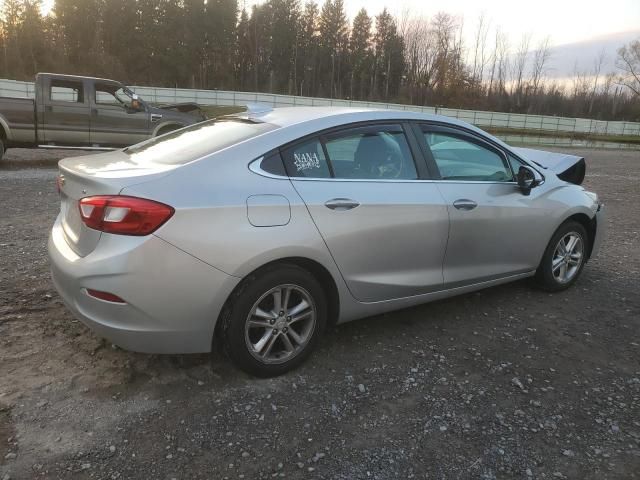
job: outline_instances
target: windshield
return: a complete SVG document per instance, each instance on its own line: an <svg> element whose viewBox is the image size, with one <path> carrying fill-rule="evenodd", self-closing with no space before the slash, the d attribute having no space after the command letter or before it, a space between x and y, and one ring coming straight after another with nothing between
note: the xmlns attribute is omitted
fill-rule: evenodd
<svg viewBox="0 0 640 480"><path fill-rule="evenodd" d="M168 164L184 164L275 129L276 125L237 118L226 118L206 121L156 137L123 150L129 155L131 160L137 163L146 163L150 162Z"/></svg>

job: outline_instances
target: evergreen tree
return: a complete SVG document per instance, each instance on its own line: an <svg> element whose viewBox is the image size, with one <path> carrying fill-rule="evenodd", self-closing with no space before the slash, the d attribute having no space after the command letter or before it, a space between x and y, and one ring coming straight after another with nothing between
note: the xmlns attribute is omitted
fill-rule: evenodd
<svg viewBox="0 0 640 480"><path fill-rule="evenodd" d="M298 83L296 91L299 95L305 95L310 96L315 95L316 91L318 64L319 34L318 27L318 6L313 0L308 0L302 13L299 18L299 22L297 40L297 72L296 76Z"/></svg>
<svg viewBox="0 0 640 480"><path fill-rule="evenodd" d="M5 0L2 9L2 14L3 20L2 24L3 30L3 69L7 72L12 72L16 78L24 78L25 76L23 59L21 54L20 35L20 23L23 16L24 8L24 4L19 0Z"/></svg>
<svg viewBox="0 0 640 480"><path fill-rule="evenodd" d="M349 26L344 7L344 0L326 0L322 8L319 20L320 44L319 73L321 93L332 98L342 96L343 79L346 74L348 51L348 36Z"/></svg>
<svg viewBox="0 0 640 480"><path fill-rule="evenodd" d="M364 99L368 97L372 65L371 36L372 20L367 13L366 9L362 8L355 17L353 23L350 40L350 55L352 71L351 70L350 97L353 98Z"/></svg>
<svg viewBox="0 0 640 480"><path fill-rule="evenodd" d="M402 75L404 68L404 48L402 38L398 35L397 26L395 21L386 8L376 17L376 32L374 37L375 51L375 60L373 82L373 86L374 94L378 97L388 101L390 97L397 95L400 85Z"/></svg>
<svg viewBox="0 0 640 480"><path fill-rule="evenodd" d="M270 77L272 81L271 91L279 93L292 93L294 89L295 68L297 60L296 40L299 23L300 7L298 0L270 0L273 18L271 37L271 42Z"/></svg>

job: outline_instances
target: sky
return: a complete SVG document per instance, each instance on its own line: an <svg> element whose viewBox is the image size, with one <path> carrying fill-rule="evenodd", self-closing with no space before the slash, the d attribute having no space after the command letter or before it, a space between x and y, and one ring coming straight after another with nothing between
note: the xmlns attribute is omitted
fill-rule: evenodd
<svg viewBox="0 0 640 480"><path fill-rule="evenodd" d="M471 44L475 27L480 15L484 14L493 29L499 27L507 36L514 49L523 34L531 34L533 46L542 39L549 37L550 45L555 47L552 69L560 76L570 75L576 67L580 70L590 69L597 52L604 49L607 57L607 66L613 68L617 47L640 36L640 0L536 0L532 2L515 0L344 0L348 15L353 18L360 8L365 7L370 15L377 15L386 5L392 13L399 16L407 12L414 16L424 16L428 18L441 11L458 16L462 19L464 36L467 44ZM266 0L239 0L239 5L249 7L255 3L262 3ZM44 14L50 10L54 0L43 0ZM315 0L321 4L325 0Z"/></svg>

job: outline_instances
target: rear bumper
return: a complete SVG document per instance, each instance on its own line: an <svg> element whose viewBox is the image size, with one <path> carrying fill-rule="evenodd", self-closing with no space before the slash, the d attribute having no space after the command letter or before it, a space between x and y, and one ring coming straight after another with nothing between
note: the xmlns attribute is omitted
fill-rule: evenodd
<svg viewBox="0 0 640 480"><path fill-rule="evenodd" d="M145 237L127 237L104 234L95 250L85 257L80 257L68 246L58 218L51 232L48 247L53 283L67 306L75 316L98 334L124 349L148 353L197 353L210 351L215 323L226 298L241 279L226 274L195 258L153 235ZM112 303L88 296L86 288L112 293L125 300L125 304Z"/></svg>
<svg viewBox="0 0 640 480"><path fill-rule="evenodd" d="M595 216L595 221L596 229L593 246L592 246L590 258L594 258L598 253L606 234L606 229L607 227L606 222L605 205L601 203L598 205L598 209Z"/></svg>

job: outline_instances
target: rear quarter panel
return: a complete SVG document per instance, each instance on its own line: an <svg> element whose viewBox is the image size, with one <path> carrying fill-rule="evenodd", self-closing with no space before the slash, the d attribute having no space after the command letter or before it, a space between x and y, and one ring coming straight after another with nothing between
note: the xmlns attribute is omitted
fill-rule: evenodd
<svg viewBox="0 0 640 480"><path fill-rule="evenodd" d="M230 148L206 159L180 167L165 177L146 183L131 186L124 189L123 194L152 198L172 206L177 210L171 220L154 234L224 272L241 278L265 264L286 257L304 257L319 262L328 269L337 281L339 275L334 263L315 225L312 221L304 203L287 178L278 179L265 177L250 171L248 167L250 160L240 148ZM286 198L290 210L287 221L273 226L256 226L252 224L248 215L248 203L253 204L255 196L276 196Z"/></svg>

